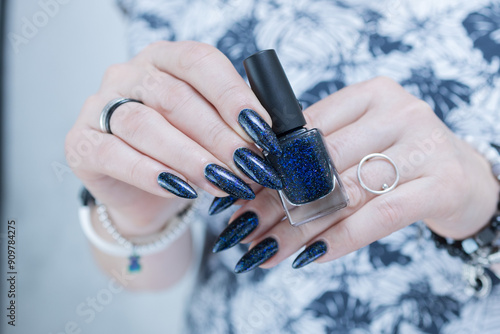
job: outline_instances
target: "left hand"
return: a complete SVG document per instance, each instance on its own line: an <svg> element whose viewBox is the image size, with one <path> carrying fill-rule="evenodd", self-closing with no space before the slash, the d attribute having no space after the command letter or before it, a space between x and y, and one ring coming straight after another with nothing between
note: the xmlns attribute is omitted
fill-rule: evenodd
<svg viewBox="0 0 500 334"><path fill-rule="evenodd" d="M437 234L455 239L463 239L472 235L486 225L494 213L498 199L499 187L486 160L451 132L426 103L416 98L391 79L380 77L344 88L313 105L304 111L309 128L318 128L323 132L327 146L351 201L348 207L318 220L296 227L291 226L287 220L280 221L284 214L277 192L269 189L261 189L254 200L246 203L233 215L232 220L248 211L256 212L260 224L243 242L252 242L250 249L267 237L275 238L279 246L278 252L260 267L267 268L273 267L301 248L321 239L327 244L327 251L316 262L331 261L365 246L419 220L423 220ZM376 152L386 154L396 162L401 176L398 186L392 191L378 196L370 193L361 187L357 178L357 165L364 156ZM381 184L394 179L394 171L391 166L377 159L363 164L363 180Z"/></svg>

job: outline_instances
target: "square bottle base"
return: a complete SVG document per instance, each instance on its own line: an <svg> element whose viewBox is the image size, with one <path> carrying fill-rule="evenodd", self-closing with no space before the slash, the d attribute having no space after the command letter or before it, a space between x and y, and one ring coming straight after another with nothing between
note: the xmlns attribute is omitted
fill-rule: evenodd
<svg viewBox="0 0 500 334"><path fill-rule="evenodd" d="M325 216L346 207L349 202L349 200L342 183L338 182L339 178L338 174L334 170L334 187L332 191L322 198L306 204L299 205L295 205L290 202L282 191L279 191L280 198L287 217L292 226L298 226L307 223Z"/></svg>

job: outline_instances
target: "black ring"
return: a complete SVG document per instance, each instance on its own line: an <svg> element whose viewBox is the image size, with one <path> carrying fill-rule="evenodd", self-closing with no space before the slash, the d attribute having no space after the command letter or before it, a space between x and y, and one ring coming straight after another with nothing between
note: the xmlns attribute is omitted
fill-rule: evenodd
<svg viewBox="0 0 500 334"><path fill-rule="evenodd" d="M127 98L117 98L112 100L103 108L103 109L100 116L100 127L103 132L107 133L112 134L112 132L110 126L110 120L112 115L117 108L123 104L130 102L134 102L138 103L143 104L141 101L133 99Z"/></svg>

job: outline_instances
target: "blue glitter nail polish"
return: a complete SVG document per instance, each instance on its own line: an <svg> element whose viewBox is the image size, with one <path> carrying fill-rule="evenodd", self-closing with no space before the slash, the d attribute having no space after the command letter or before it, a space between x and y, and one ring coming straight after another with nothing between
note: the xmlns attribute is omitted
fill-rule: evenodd
<svg viewBox="0 0 500 334"><path fill-rule="evenodd" d="M237 244L246 237L253 231L257 228L258 224L258 216L253 212L249 211L244 213L238 217L232 222L228 225L220 235L216 241L213 248L213 253L219 252L232 247Z"/></svg>
<svg viewBox="0 0 500 334"><path fill-rule="evenodd" d="M249 251L241 258L237 264L234 269L235 273L243 273L252 270L265 262L277 253L278 249L278 244L276 240L269 237L262 241Z"/></svg>
<svg viewBox="0 0 500 334"><path fill-rule="evenodd" d="M327 247L325 242L321 241L317 241L309 246L302 252L297 256L292 265L292 267L296 269L301 268L314 261L325 254L327 251Z"/></svg>
<svg viewBox="0 0 500 334"><path fill-rule="evenodd" d="M246 148L238 148L233 155L233 159L238 168L244 172L249 178L265 187L273 189L281 189L283 186L282 182L278 174L269 163L252 151Z"/></svg>
<svg viewBox="0 0 500 334"><path fill-rule="evenodd" d="M231 196L228 196L224 197L215 197L209 208L208 213L209 211L209 215L214 215L219 213L223 211L228 208L235 203L238 199L239 198Z"/></svg>
<svg viewBox="0 0 500 334"><path fill-rule="evenodd" d="M289 222L295 226L317 219L347 206L348 198L340 179L322 139L322 135L318 129L305 129L306 122L294 93L274 50L266 50L257 53L244 60L244 66L252 89L261 103L270 115L273 121L273 130L276 134L281 148L281 155L275 155L269 152L264 152L265 157L279 174L283 183L283 187L279 192L282 203Z"/></svg>
<svg viewBox="0 0 500 334"><path fill-rule="evenodd" d="M210 164L205 167L205 177L213 184L230 195L239 198L249 200L253 200L255 197L255 195L251 188L242 180L238 177L226 169L222 167L215 164Z"/></svg>
<svg viewBox="0 0 500 334"><path fill-rule="evenodd" d="M261 117L258 113L251 109L245 109L240 112L238 117L238 121L240 125L252 140L261 148L266 151L270 152L275 155L281 155L281 149L278 143L277 137L270 127Z"/></svg>
<svg viewBox="0 0 500 334"><path fill-rule="evenodd" d="M330 193L334 187L333 169L327 152L322 141L321 135L317 129L307 130L303 128L280 138L280 143L283 149L283 154L279 157L268 155L268 158L283 177L283 193L292 204L299 205L306 204L324 197Z"/></svg>
<svg viewBox="0 0 500 334"><path fill-rule="evenodd" d="M193 199L198 197L196 192L189 184L178 177L170 173L163 172L158 175L157 180L158 184L163 188L177 196L182 198Z"/></svg>

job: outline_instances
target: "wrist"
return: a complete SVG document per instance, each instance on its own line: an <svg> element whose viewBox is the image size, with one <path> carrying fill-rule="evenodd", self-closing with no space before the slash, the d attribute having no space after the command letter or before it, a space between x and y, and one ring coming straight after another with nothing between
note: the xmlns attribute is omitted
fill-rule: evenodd
<svg viewBox="0 0 500 334"><path fill-rule="evenodd" d="M115 207L106 206L108 215L118 231L125 237L129 238L140 237L144 237L155 234L164 228L166 224L169 224L175 216L187 208L193 202L190 200L172 200L163 204L161 210L152 211L146 210L141 210L143 214L137 214L138 211L133 208L118 209ZM95 205L92 209L93 213L97 211ZM95 213L95 219L97 219L97 213Z"/></svg>
<svg viewBox="0 0 500 334"><path fill-rule="evenodd" d="M500 173L500 155L497 149L486 143L478 141L471 137L466 137L465 141L471 145L483 158L477 161L483 160L481 164L485 166L489 164L487 174L488 172L487 184L479 187L485 191L481 192L483 200L478 202L478 207L476 207L476 217L473 216L469 217L474 227L474 218L477 223L473 229L475 233L465 238L458 238L454 240L449 238L445 238L433 232L431 234L433 240L438 248L446 249L451 256L460 257L465 262L463 276L467 283L472 293L478 297L482 297L486 296L490 293L492 285L492 280L485 270L487 268L500 279ZM489 218L484 224L484 218L486 214Z"/></svg>
<svg viewBox="0 0 500 334"><path fill-rule="evenodd" d="M479 189L478 193L480 194L479 202L474 211L469 217L470 222L476 221L474 228L468 235L464 235L461 239L465 239L476 235L491 223L491 217L498 214L500 203L499 197L500 191L500 151L496 147L485 141L480 140L470 135L462 138L472 150L472 154L475 154L482 162L482 167L481 174L485 176L482 180L473 184Z"/></svg>
<svg viewBox="0 0 500 334"><path fill-rule="evenodd" d="M136 236L129 237L124 235L117 228L108 213L106 206L100 203L96 203L90 194L87 200L82 196L83 201L83 206L79 209L80 223L83 231L90 243L103 253L117 257L126 257L130 261L128 267L130 272L137 272L141 270L140 260L144 256L159 253L168 248L172 244L177 242L185 234L191 224L199 219L197 202L191 201L191 205L183 210L166 223L163 224L163 228L158 232L144 236Z"/></svg>

